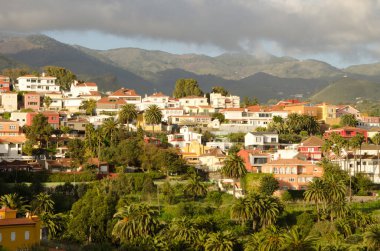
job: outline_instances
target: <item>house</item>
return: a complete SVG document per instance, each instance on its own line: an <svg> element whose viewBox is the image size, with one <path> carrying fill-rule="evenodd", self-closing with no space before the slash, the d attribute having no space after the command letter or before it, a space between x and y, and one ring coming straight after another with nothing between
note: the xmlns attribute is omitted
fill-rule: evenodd
<svg viewBox="0 0 380 251"><path fill-rule="evenodd" d="M262 166L267 163L271 160L271 155L260 150L252 150L242 149L236 154L239 156L243 159L247 171L253 173L261 173L262 171Z"/></svg>
<svg viewBox="0 0 380 251"><path fill-rule="evenodd" d="M322 145L324 144L324 140L320 138L315 136L312 136L306 139L307 140L302 141L298 147L298 152L299 152L305 156L306 156L307 160L314 161L320 161L322 158Z"/></svg>
<svg viewBox="0 0 380 251"><path fill-rule="evenodd" d="M211 116L207 115L171 115L173 116L169 117L169 121L167 121L171 124L182 125L200 125L206 127L212 120Z"/></svg>
<svg viewBox="0 0 380 251"><path fill-rule="evenodd" d="M3 161L0 162L0 173L3 172L21 171L25 171L32 172L42 171L43 169L40 164L36 161L32 162L30 161L34 159L30 157L29 158L25 158L26 160L20 160L9 158L10 159L3 158ZM24 159L25 155L23 158Z"/></svg>
<svg viewBox="0 0 380 251"><path fill-rule="evenodd" d="M26 112L12 112L11 115L10 120L15 121L17 121L20 127L23 127L26 123L27 114L29 113Z"/></svg>
<svg viewBox="0 0 380 251"><path fill-rule="evenodd" d="M336 116L339 118L344 115L354 115L357 120L359 120L361 116L360 111L349 105L340 105L342 106L338 106L336 110Z"/></svg>
<svg viewBox="0 0 380 251"><path fill-rule="evenodd" d="M7 250L11 251L22 250L29 250L29 248L34 245L38 245L40 242L41 222L37 216L26 215L28 216L21 218L16 218L17 211L3 206L0 210L0 245Z"/></svg>
<svg viewBox="0 0 380 251"><path fill-rule="evenodd" d="M63 108L64 109L72 113L81 111L80 110L80 106L81 106L84 99L80 97L71 97L67 98L63 98L62 100L62 104Z"/></svg>
<svg viewBox="0 0 380 251"><path fill-rule="evenodd" d="M127 104L126 100L125 99L113 97L109 96L110 97L104 97L97 101L96 112L98 114L105 112L116 113L120 110L123 105Z"/></svg>
<svg viewBox="0 0 380 251"><path fill-rule="evenodd" d="M379 162L380 156L377 155L377 146L372 146L373 149L372 152L367 148L363 146L364 150L363 151L359 151L356 155L352 153L348 153L344 156L338 158L332 159L332 162L340 166L341 169L346 171L352 175L354 175L357 173L361 173L370 178L373 183L380 184L380 167Z"/></svg>
<svg viewBox="0 0 380 251"><path fill-rule="evenodd" d="M200 97L202 96L186 96L188 97L183 97L178 99L180 104L180 106L184 107L189 106L203 106L208 105L208 102L206 96Z"/></svg>
<svg viewBox="0 0 380 251"><path fill-rule="evenodd" d="M358 126L367 128L374 127L380 127L380 117L368 116L361 116L359 121L358 122Z"/></svg>
<svg viewBox="0 0 380 251"><path fill-rule="evenodd" d="M27 109L31 109L35 111L39 111L41 106L41 97L39 93L35 92L29 92L24 94L24 108Z"/></svg>
<svg viewBox="0 0 380 251"><path fill-rule="evenodd" d="M218 148L222 150L223 151L227 151L231 148L234 143L227 141L229 140L225 138L223 139L214 139L213 141L207 142L206 141L206 146L210 148Z"/></svg>
<svg viewBox="0 0 380 251"><path fill-rule="evenodd" d="M87 82L81 83L75 80L71 85L70 87L70 91L69 93L65 93L66 96L73 97L78 97L82 95L88 95L92 93L90 92L98 92L98 87L96 83L92 82Z"/></svg>
<svg viewBox="0 0 380 251"><path fill-rule="evenodd" d="M26 141L26 138L24 134L17 136L0 136L0 160L20 160L24 159L22 155L22 150L23 146Z"/></svg>
<svg viewBox="0 0 380 251"><path fill-rule="evenodd" d="M48 119L47 120L48 124L52 126L55 129L59 129L60 127L60 117L58 112L50 111L45 111L41 112L41 114ZM31 126L34 118L38 113L34 112L28 112L26 116L26 123L24 123L28 126Z"/></svg>
<svg viewBox="0 0 380 251"><path fill-rule="evenodd" d="M169 101L170 97L160 92L156 92L149 96L147 95L143 98L141 103L136 105L140 111L142 111L146 109L151 105L156 105L161 109L167 108L168 106Z"/></svg>
<svg viewBox="0 0 380 251"><path fill-rule="evenodd" d="M262 172L265 173L271 174L279 181L279 185L281 190L303 190L307 189L308 183L317 177L321 177L323 174L323 167L313 164L310 162L295 158L293 159L283 159L273 160L267 163L262 166Z"/></svg>
<svg viewBox="0 0 380 251"><path fill-rule="evenodd" d="M15 92L2 92L1 94L0 92L1 98L1 105L4 111L7 112L17 111L18 109L18 94Z"/></svg>
<svg viewBox="0 0 380 251"><path fill-rule="evenodd" d="M59 92L60 90L60 86L56 84L56 77L46 76L43 72L41 76L29 75L22 76L18 78L17 79L18 83L17 87L19 91L25 91L46 92Z"/></svg>
<svg viewBox="0 0 380 251"><path fill-rule="evenodd" d="M168 122L172 116L182 116L184 115L184 111L183 108L177 107L179 108L169 108L169 107L161 110L163 115L162 121L163 120L164 122Z"/></svg>
<svg viewBox="0 0 380 251"><path fill-rule="evenodd" d="M65 120L61 121L61 126L65 126L70 128L71 130L76 132L79 133L84 133L86 129L86 126L89 122L87 118L81 117L77 117L73 118L68 118Z"/></svg>
<svg viewBox="0 0 380 251"><path fill-rule="evenodd" d="M10 92L10 78L6 76L2 75L0 75L0 92Z"/></svg>
<svg viewBox="0 0 380 251"><path fill-rule="evenodd" d="M284 107L284 111L288 111L290 113L295 113L301 115L306 115L318 118L318 112L319 108L315 106L308 104L304 103L300 103L300 104L289 105Z"/></svg>
<svg viewBox="0 0 380 251"><path fill-rule="evenodd" d="M317 119L321 121L324 121L325 123L330 125L335 124L339 124L340 120L341 119L337 118L336 109L337 111L337 106L328 104L327 103L323 103L318 105L317 106L318 110L317 111Z"/></svg>
<svg viewBox="0 0 380 251"><path fill-rule="evenodd" d="M182 157L188 164L193 165L200 165L200 161L199 159L200 155L204 154L208 148L200 143L200 142L196 140L192 140L191 142L187 142L180 150L181 150L180 156L181 154Z"/></svg>
<svg viewBox="0 0 380 251"><path fill-rule="evenodd" d="M167 135L168 139L168 143L172 144L175 147L183 148L187 145L191 143L192 141L196 141L201 144L202 134L197 133L190 131L189 127L185 126L183 126L180 130L180 132L175 134L171 134Z"/></svg>
<svg viewBox="0 0 380 251"><path fill-rule="evenodd" d="M137 104L141 103L142 99L142 97L136 93L136 91L132 89L122 88L112 93L109 97L110 98L122 99L123 100L127 103L133 104Z"/></svg>
<svg viewBox="0 0 380 251"><path fill-rule="evenodd" d="M63 97L62 93L58 92L49 92L44 94L44 98L48 97L51 99L51 103L47 108L44 103L43 106L45 106L46 111L47 110L58 111L62 109L63 107Z"/></svg>
<svg viewBox="0 0 380 251"><path fill-rule="evenodd" d="M105 121L113 118L113 116L102 114L103 115L91 116L87 118L88 122L92 124L96 128L101 126L104 122Z"/></svg>
<svg viewBox="0 0 380 251"><path fill-rule="evenodd" d="M235 96L229 95L231 96L223 96L222 94L218 93L210 93L210 105L214 108L220 109L231 108L239 108L240 106L240 98L239 96Z"/></svg>
<svg viewBox="0 0 380 251"><path fill-rule="evenodd" d="M211 148L207 150L206 149L205 153L200 155L199 158L199 163L202 167L204 170L212 172L218 171L222 168L224 164L224 160L226 159L226 155L221 149L217 148Z"/></svg>
<svg viewBox="0 0 380 251"><path fill-rule="evenodd" d="M20 135L20 127L17 121L15 121L4 119L0 119L0 136L16 136Z"/></svg>
<svg viewBox="0 0 380 251"><path fill-rule="evenodd" d="M278 148L279 142L278 134L274 132L250 132L245 135L244 140L245 140L244 144L246 148L251 149L258 149L267 150L271 149Z"/></svg>
<svg viewBox="0 0 380 251"><path fill-rule="evenodd" d="M341 136L346 139L350 139L355 136L359 134L363 135L366 143L368 140L368 135L367 130L359 128L353 127L343 127L341 128L331 129L324 132L323 138L327 139L328 138L329 138L331 134L335 133Z"/></svg>

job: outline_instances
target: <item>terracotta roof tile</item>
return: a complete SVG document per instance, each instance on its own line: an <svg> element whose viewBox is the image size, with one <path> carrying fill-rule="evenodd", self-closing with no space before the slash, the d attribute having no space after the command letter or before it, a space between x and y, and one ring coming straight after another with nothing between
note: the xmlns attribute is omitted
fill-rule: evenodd
<svg viewBox="0 0 380 251"><path fill-rule="evenodd" d="M301 146L322 146L324 142L325 141L320 138L315 136L312 136L308 138L302 142L301 141Z"/></svg>
<svg viewBox="0 0 380 251"><path fill-rule="evenodd" d="M14 218L12 219L0 219L0 226L18 225L33 225L37 223L37 222L31 219L27 218Z"/></svg>
<svg viewBox="0 0 380 251"><path fill-rule="evenodd" d="M126 97L133 96L141 96L137 94L133 89L122 88L118 90L111 94L110 96Z"/></svg>

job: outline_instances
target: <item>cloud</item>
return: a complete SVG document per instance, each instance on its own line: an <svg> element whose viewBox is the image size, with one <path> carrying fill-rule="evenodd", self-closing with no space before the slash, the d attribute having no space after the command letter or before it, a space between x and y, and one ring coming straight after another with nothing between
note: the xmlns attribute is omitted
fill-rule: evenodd
<svg viewBox="0 0 380 251"><path fill-rule="evenodd" d="M275 45L276 50L288 55L297 55L318 53L327 54L336 53L343 59L347 59L359 57L376 57L380 55L379 49L380 33L380 6L379 1L371 0L358 1L354 0L204 0L68 0L61 1L40 0L19 0L3 2L0 11L0 30L19 32L35 32L67 30L95 30L110 34L126 37L136 37L169 41L175 41L192 44L211 44L228 51L262 48L269 44Z"/></svg>

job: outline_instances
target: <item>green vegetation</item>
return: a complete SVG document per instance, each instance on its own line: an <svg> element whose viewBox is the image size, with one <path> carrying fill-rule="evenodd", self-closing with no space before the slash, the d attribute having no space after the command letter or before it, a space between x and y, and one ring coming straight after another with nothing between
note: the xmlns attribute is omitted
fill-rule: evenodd
<svg viewBox="0 0 380 251"><path fill-rule="evenodd" d="M175 87L173 93L173 97L178 98L180 98L190 96L201 96L203 95L203 91L200 88L197 81L194 79L178 79L176 82Z"/></svg>

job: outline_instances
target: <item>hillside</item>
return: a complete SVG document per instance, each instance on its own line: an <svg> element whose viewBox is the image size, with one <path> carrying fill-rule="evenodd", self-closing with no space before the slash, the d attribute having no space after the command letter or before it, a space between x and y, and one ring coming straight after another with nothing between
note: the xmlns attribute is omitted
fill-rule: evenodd
<svg viewBox="0 0 380 251"><path fill-rule="evenodd" d="M317 102L321 102L321 101L338 104L339 103L350 102L354 102L360 99L378 100L380 93L380 84L373 82L365 80L361 80L350 78L342 78L342 79L335 81L325 88L311 97L311 100Z"/></svg>
<svg viewBox="0 0 380 251"><path fill-rule="evenodd" d="M160 51L150 51L133 48L122 48L103 51L97 51L102 57L108 59L121 68L129 70L143 77L146 73L156 73L162 71L174 69L182 69L186 71L201 75L211 74L226 79L237 80L245 78L260 72L266 73L280 77L287 78L303 78L307 79L320 78L342 77L344 74L338 69L326 63L314 60L310 60L300 61L296 59L287 57L276 57L272 55L268 55L264 57L259 57L254 55L238 53L233 53L225 54L215 57L211 57L203 55L190 54L178 55ZM94 53L86 49L85 53Z"/></svg>
<svg viewBox="0 0 380 251"><path fill-rule="evenodd" d="M87 81L97 81L101 90L113 90L119 87L127 85L132 88L138 89L142 91L149 91L153 86L147 81L137 75L113 65L104 62L71 46L62 43L43 35L32 35L24 37L14 37L0 40L0 53L11 59L33 67L38 68L48 65L52 65L64 67L70 69L81 79Z"/></svg>
<svg viewBox="0 0 380 251"><path fill-rule="evenodd" d="M345 72L355 74L370 76L375 76L380 77L380 63L373 63L375 64L370 64L356 65L348 67L345 69L344 70Z"/></svg>

